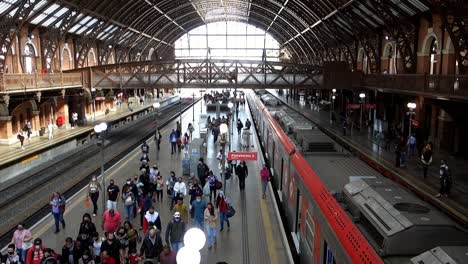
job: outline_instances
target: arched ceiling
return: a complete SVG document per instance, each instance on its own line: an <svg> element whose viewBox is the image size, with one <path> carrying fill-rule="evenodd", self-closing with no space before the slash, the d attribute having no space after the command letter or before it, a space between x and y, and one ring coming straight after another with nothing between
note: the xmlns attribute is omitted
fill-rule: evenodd
<svg viewBox="0 0 468 264"><path fill-rule="evenodd" d="M99 0L28 0L34 2L36 6L27 21L42 27L57 27L62 19L76 15L66 32L78 35L85 35L109 44L126 46L138 50L148 50L155 47L164 49L172 45L178 38L192 29L207 23L225 20L243 22L256 26L268 32L296 57L302 58L315 56L327 48L339 46L344 43L353 42L368 34L378 32L393 26L400 20L411 20L412 17L426 14L431 11L431 0L425 0ZM11 4L9 12L16 3L25 0L8 0ZM0 4L0 16L3 8Z"/></svg>

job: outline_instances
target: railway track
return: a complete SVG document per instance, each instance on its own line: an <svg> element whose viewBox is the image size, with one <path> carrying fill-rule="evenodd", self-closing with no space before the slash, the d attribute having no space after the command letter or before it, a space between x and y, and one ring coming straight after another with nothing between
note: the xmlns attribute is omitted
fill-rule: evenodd
<svg viewBox="0 0 468 264"><path fill-rule="evenodd" d="M49 213L49 208L48 204L49 196L53 191L59 191L67 197L71 196L81 189L88 183L92 176L96 176L100 175L100 164L95 162L98 158L100 149L95 144L91 143L79 151L68 156L63 159L53 163L46 168L1 191L0 212L0 244L5 245L10 241L11 235L17 223L24 222L28 227L35 223L35 222ZM151 122L154 121L154 114L140 119L128 126L123 127L110 132L106 140L106 154L105 169L116 163L130 151L137 147L144 141L154 136L154 129ZM177 104L167 108L166 112L158 116L159 127L161 128L165 126L178 116L180 107ZM193 103L183 103L184 111L190 107Z"/></svg>

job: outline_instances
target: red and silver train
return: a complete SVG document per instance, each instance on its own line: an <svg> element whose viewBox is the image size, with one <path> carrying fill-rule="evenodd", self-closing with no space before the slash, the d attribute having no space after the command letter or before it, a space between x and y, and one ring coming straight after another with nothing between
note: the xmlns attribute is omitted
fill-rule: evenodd
<svg viewBox="0 0 468 264"><path fill-rule="evenodd" d="M301 153L297 151L295 145L258 96L251 93L247 97L253 120L256 126L259 138L273 174L273 185L277 187L280 202L287 229L291 232L300 263L332 264L337 263L361 263L365 264L388 263L440 263L420 261L432 254L423 254L434 250L435 246L461 246L452 251L453 247L445 250L455 252L467 261L468 256L464 251L468 252L468 236L443 214L433 211L409 212L412 204L422 204L412 195L380 175L348 184L342 190L346 203L335 198ZM400 199L402 207L401 211L392 209L392 199ZM343 209L343 202L347 208L348 212ZM437 247L438 252L446 252ZM361 224L356 223L361 218ZM367 225L367 232L363 225ZM327 175L328 178L336 175Z"/></svg>

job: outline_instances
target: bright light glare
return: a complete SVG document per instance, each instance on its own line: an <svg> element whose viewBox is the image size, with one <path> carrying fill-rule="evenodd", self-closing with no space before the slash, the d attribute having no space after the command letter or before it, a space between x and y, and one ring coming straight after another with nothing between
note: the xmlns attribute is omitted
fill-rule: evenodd
<svg viewBox="0 0 468 264"><path fill-rule="evenodd" d="M197 228L191 228L185 233L184 238L184 243L185 247L193 248L196 252L197 251L201 250L204 246L206 241L206 237L204 233L201 229Z"/></svg>
<svg viewBox="0 0 468 264"><path fill-rule="evenodd" d="M99 124L94 126L94 130L96 133L100 133L106 130L107 130L107 124L104 122L103 122Z"/></svg>
<svg viewBox="0 0 468 264"><path fill-rule="evenodd" d="M220 133L223 134L227 133L228 129L227 125L224 123L220 125Z"/></svg>
<svg viewBox="0 0 468 264"><path fill-rule="evenodd" d="M157 109L158 108L160 107L160 103L158 102L157 102L153 104L153 107Z"/></svg>
<svg viewBox="0 0 468 264"><path fill-rule="evenodd" d="M233 103L231 102L228 103L228 108L232 109L231 108L233 107Z"/></svg>
<svg viewBox="0 0 468 264"><path fill-rule="evenodd" d="M201 256L200 252L192 248L185 246L178 251L178 252L176 256L176 260L178 264L199 264L201 260Z"/></svg>

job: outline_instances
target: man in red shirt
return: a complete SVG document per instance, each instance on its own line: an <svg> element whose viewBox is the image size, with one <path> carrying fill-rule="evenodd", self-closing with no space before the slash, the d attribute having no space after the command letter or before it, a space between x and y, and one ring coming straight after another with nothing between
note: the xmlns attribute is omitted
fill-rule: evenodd
<svg viewBox="0 0 468 264"><path fill-rule="evenodd" d="M160 255L160 263L163 264L177 264L176 258L176 254L173 250L172 252L170 248L167 244L163 248L163 250Z"/></svg>
<svg viewBox="0 0 468 264"><path fill-rule="evenodd" d="M111 210L106 210L103 214L103 222L102 224L104 232L109 233L113 233L120 227L121 223L121 216L119 212L118 211L114 211L114 209L109 209Z"/></svg>
<svg viewBox="0 0 468 264"><path fill-rule="evenodd" d="M41 261L44 256L44 251L45 249L42 244L42 240L40 238L36 238L34 241L34 246L29 249L27 253L26 262L26 264L41 264Z"/></svg>

